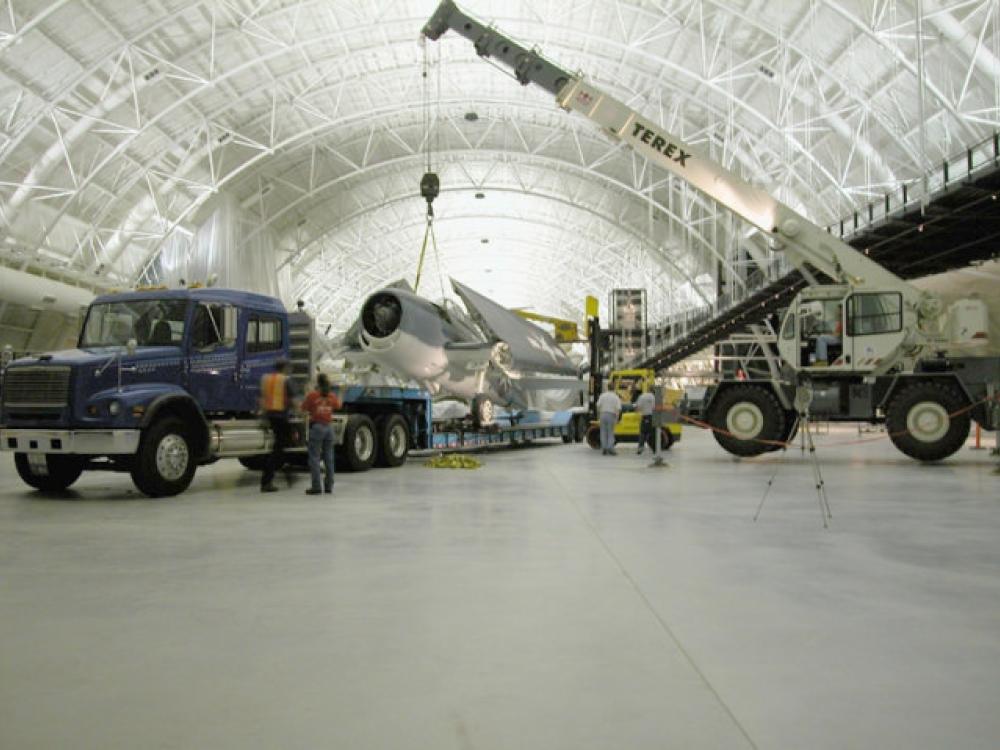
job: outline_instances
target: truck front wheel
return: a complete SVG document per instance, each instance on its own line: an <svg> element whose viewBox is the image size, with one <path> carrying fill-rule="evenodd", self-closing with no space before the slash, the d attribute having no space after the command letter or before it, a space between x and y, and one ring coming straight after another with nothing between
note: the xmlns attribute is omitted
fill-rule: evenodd
<svg viewBox="0 0 1000 750"><path fill-rule="evenodd" d="M15 453L14 457L16 470L23 481L30 486L43 491L58 491L65 490L78 479L84 469L84 462L81 457L72 455L44 454L44 468L40 466L33 466L26 453Z"/></svg>
<svg viewBox="0 0 1000 750"><path fill-rule="evenodd" d="M891 440L902 453L921 461L937 461L945 459L959 450L968 437L970 429L970 415L968 411L956 415L967 403L962 394L950 384L924 381L906 386L893 397L886 410L886 426Z"/></svg>
<svg viewBox="0 0 1000 750"><path fill-rule="evenodd" d="M730 387L717 396L711 407L707 421L712 425L714 438L726 450L734 455L746 457L759 455L771 450L771 444L762 441L780 441L785 435L785 414L775 395L767 388L752 383Z"/></svg>
<svg viewBox="0 0 1000 750"><path fill-rule="evenodd" d="M174 417L167 417L155 423L144 432L131 472L132 479L138 489L149 497L160 497L177 495L187 489L194 476L196 464L191 438L183 421Z"/></svg>

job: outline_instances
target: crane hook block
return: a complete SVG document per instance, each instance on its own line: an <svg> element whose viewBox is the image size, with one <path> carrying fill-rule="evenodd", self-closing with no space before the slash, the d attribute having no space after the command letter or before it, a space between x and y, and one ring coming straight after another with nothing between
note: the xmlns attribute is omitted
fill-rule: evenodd
<svg viewBox="0 0 1000 750"><path fill-rule="evenodd" d="M428 206L428 211L431 212L431 205L434 199L438 196L440 189L440 183L438 175L432 172L427 172L422 177L420 183L420 192L427 202Z"/></svg>

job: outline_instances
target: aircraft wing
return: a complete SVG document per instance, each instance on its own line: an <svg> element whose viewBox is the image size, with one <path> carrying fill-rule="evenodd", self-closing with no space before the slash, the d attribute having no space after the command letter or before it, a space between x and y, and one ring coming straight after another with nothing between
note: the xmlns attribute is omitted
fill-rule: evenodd
<svg viewBox="0 0 1000 750"><path fill-rule="evenodd" d="M557 374L576 375L577 368L551 335L513 312L451 278L452 288L461 297L470 315L487 335L508 345L514 366L517 370Z"/></svg>

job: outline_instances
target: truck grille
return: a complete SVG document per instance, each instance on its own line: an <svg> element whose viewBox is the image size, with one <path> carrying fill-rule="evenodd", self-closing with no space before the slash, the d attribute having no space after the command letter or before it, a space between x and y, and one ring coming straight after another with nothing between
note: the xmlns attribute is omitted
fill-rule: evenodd
<svg viewBox="0 0 1000 750"><path fill-rule="evenodd" d="M3 382L3 402L6 407L48 410L57 410L66 406L69 400L70 368L54 366L11 367L6 371Z"/></svg>

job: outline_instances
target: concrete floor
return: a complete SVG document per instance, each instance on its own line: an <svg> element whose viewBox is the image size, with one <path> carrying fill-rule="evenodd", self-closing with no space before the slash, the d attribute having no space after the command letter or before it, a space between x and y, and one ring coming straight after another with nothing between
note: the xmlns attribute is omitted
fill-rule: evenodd
<svg viewBox="0 0 1000 750"><path fill-rule="evenodd" d="M967 450L941 466L919 466L882 443L824 448L857 435L844 429L820 439L820 454L835 518L824 532L807 462L796 451L785 460L759 522L751 519L777 457L735 462L704 433L689 430L664 471L651 470L627 447L610 459L583 447L555 444L484 456L480 471L430 470L413 461L401 469L340 476L333 497L305 497L304 484L268 496L256 493L256 476L228 461L200 470L189 493L157 502L138 496L125 475L86 475L66 498L45 498L19 485L9 453L0 457L0 731L1 748L351 748L540 748L996 748L1000 742L1000 481L988 454Z"/></svg>

